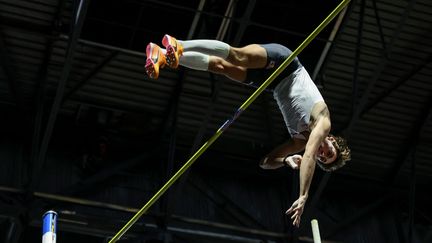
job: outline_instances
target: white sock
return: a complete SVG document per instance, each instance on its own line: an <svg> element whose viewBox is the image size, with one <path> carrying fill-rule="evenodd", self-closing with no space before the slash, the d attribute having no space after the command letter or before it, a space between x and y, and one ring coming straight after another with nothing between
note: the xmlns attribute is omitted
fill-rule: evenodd
<svg viewBox="0 0 432 243"><path fill-rule="evenodd" d="M183 66L187 67L191 69L203 71L207 71L208 70L209 60L209 55L204 54L199 52L191 51L185 51L179 60L179 64Z"/></svg>
<svg viewBox="0 0 432 243"><path fill-rule="evenodd" d="M197 39L199 40L178 40L183 47L184 51L184 53L187 52L192 51L201 53L209 55L217 56L222 58L225 59L228 57L229 53L230 45L226 43L216 40Z"/></svg>

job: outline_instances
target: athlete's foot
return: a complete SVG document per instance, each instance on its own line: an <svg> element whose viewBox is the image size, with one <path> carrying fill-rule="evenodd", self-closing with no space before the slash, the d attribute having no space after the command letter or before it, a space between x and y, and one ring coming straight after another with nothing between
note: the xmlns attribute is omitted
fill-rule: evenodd
<svg viewBox="0 0 432 243"><path fill-rule="evenodd" d="M166 34L162 39L162 43L166 49L166 61L168 66L174 69L178 67L179 63L179 59L183 52L183 46L176 40L177 39Z"/></svg>
<svg viewBox="0 0 432 243"><path fill-rule="evenodd" d="M147 61L146 59L145 69L147 74L150 78L157 79L159 75L159 69L164 67L166 63L166 59L164 54L163 54L162 50L158 45L153 43L149 43L147 46L146 51Z"/></svg>

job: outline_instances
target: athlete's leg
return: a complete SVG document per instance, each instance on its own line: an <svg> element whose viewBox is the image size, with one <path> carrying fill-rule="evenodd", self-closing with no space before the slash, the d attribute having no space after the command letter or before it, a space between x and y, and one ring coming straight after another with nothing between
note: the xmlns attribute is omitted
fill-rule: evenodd
<svg viewBox="0 0 432 243"><path fill-rule="evenodd" d="M197 40L179 40L178 42L183 46L184 52L189 51L199 52L211 56L216 56L225 59L228 57L231 47L229 44L216 40L199 39Z"/></svg>
<svg viewBox="0 0 432 243"><path fill-rule="evenodd" d="M187 67L191 69L205 71L209 71L213 73L218 74L224 75L231 79L236 81L243 82L246 78L246 68L234 65L232 63L228 62L221 58L216 56L211 56L198 52L188 51L183 53L184 54L180 57L179 64L182 66Z"/></svg>
<svg viewBox="0 0 432 243"><path fill-rule="evenodd" d="M210 40L201 39L197 40L176 40L183 48L183 52L193 51L198 52L212 56L219 57L237 66L241 66L247 68L264 68L267 62L267 54L264 48L257 44L253 44L238 48L232 47L228 44L217 40Z"/></svg>
<svg viewBox="0 0 432 243"><path fill-rule="evenodd" d="M165 35L162 40L162 43L165 47L167 51L166 54L168 67L177 68L179 63L179 59L184 52L197 52L208 55L213 56L217 56L226 59L229 54L230 46L223 42L215 40L207 40L203 39L197 40L179 40L169 35Z"/></svg>
<svg viewBox="0 0 432 243"><path fill-rule="evenodd" d="M257 44L253 44L243 47L239 48L231 47L227 60L235 65L242 66L246 68L251 68L255 69L260 68L264 68L267 63L267 53L265 49L261 46Z"/></svg>
<svg viewBox="0 0 432 243"><path fill-rule="evenodd" d="M224 75L229 78L235 81L243 82L246 80L247 74L247 68L241 66L235 65L219 57L214 56L210 56L209 64L208 69L211 72Z"/></svg>

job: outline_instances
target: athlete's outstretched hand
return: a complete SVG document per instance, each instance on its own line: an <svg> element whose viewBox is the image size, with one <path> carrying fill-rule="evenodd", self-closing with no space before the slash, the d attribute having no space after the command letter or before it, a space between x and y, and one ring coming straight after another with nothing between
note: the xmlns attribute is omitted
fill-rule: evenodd
<svg viewBox="0 0 432 243"><path fill-rule="evenodd" d="M307 198L307 196L300 196L292 205L286 212L287 215L292 214L291 217L294 226L299 227L301 219L301 218L304 208Z"/></svg>

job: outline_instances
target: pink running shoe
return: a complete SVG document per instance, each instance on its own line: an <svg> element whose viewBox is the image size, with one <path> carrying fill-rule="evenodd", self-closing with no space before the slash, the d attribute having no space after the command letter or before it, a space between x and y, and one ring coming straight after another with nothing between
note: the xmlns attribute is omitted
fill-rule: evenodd
<svg viewBox="0 0 432 243"><path fill-rule="evenodd" d="M178 67L179 63L179 59L183 52L183 46L176 40L177 39L166 34L163 38L162 41L163 46L166 48L166 62L168 66L175 69Z"/></svg>
<svg viewBox="0 0 432 243"><path fill-rule="evenodd" d="M156 44L150 42L147 46L146 48L146 52L147 60L146 59L145 69L147 74L150 78L157 79L159 75L159 69L164 67L166 63L166 59L160 47Z"/></svg>

